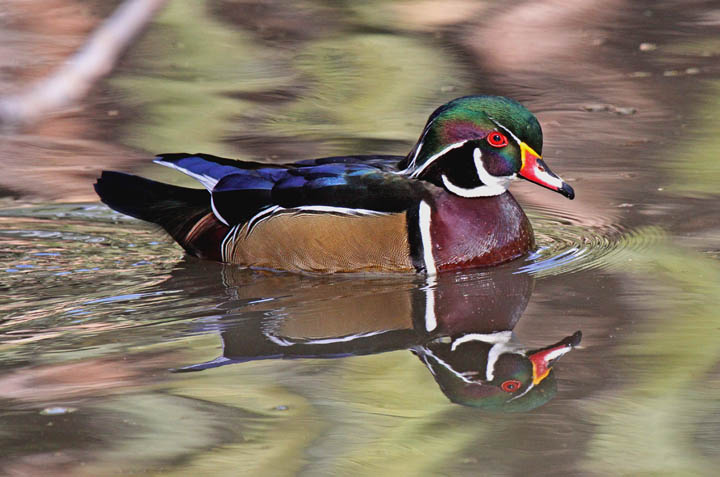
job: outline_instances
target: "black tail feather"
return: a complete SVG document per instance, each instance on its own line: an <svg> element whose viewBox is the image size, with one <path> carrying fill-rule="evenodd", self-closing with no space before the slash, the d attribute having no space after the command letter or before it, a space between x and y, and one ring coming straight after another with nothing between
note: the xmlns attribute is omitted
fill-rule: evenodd
<svg viewBox="0 0 720 477"><path fill-rule="evenodd" d="M103 171L94 187L102 202L118 212L160 225L177 241L184 246L183 242L189 231L200 219L211 211L210 206L209 194L206 190L181 187L150 180L134 175L111 171Z"/></svg>

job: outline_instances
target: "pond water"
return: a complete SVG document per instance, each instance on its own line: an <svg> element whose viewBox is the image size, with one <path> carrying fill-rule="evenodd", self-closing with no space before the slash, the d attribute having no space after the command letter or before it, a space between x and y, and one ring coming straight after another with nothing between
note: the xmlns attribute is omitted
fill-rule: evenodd
<svg viewBox="0 0 720 477"><path fill-rule="evenodd" d="M277 2L219 1L172 1L114 70L79 107L30 126L0 133L0 307L0 475L107 475L131 473L181 475L555 475L659 474L714 475L720 461L720 214L717 204L720 178L720 8L712 1L509 2ZM525 182L511 186L535 227L539 248L533 255L494 269L442 274L434 280L418 276L309 276L248 270L189 258L157 228L113 212L98 202L91 187L101 169L122 170L185 185L182 178L149 162L155 152L196 151L273 162L349 153L408 153L430 111L454 97L479 92L515 97L538 115L545 134L544 158L577 192L574 202ZM76 47L110 8L102 3L54 0L41 8L15 0L0 6L0 43L4 49L0 94L43 75ZM505 404L489 386L470 386L466 380L506 352L516 361L495 368L526 387L532 356L551 349L562 355L547 376L521 399ZM481 337L471 342L452 342L458 333Z"/></svg>

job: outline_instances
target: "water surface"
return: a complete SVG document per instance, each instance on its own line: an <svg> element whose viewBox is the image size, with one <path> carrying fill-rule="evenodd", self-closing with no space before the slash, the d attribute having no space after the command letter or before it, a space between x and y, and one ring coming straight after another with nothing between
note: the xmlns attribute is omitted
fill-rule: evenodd
<svg viewBox="0 0 720 477"><path fill-rule="evenodd" d="M11 475L205 474L282 475L520 475L629 473L711 475L720 461L719 401L720 217L717 206L720 96L718 11L713 2L575 2L561 7L552 2L453 2L441 8L431 2L371 2L356 6L321 2L267 3L230 1L172 2L80 108L0 136L0 188L0 473ZM537 253L497 269L447 274L434 281L415 276L306 276L248 270L190 259L156 228L110 211L95 200L91 186L100 169L111 167L181 184L184 179L148 162L154 153L186 150L270 161L288 161L347 152L406 154L430 111L452 97L481 92L515 97L537 113L545 134L544 158L577 190L574 202L525 182L511 188L529 215L539 240ZM448 362L448 335L514 333L509 346L531 353L557 343L581 330L582 342L556 363L533 402L513 409L488 404L488 389L475 390L472 399L459 392L464 382L422 349ZM75 47L109 7L58 0L40 12L20 1L1 6L2 42L17 61L2 64L1 91L40 76ZM477 341L455 347L477 346L468 360L483 356L488 347Z"/></svg>

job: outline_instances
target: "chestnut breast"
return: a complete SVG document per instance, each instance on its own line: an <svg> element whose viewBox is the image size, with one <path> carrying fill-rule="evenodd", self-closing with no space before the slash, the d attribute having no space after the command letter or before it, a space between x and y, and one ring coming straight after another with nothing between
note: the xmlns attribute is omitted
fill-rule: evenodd
<svg viewBox="0 0 720 477"><path fill-rule="evenodd" d="M435 194L431 205L430 226L431 249L437 271L444 270L475 267L492 266L518 258L533 249L535 245L533 230L528 218L509 191L497 196L480 198L462 198L443 191Z"/></svg>

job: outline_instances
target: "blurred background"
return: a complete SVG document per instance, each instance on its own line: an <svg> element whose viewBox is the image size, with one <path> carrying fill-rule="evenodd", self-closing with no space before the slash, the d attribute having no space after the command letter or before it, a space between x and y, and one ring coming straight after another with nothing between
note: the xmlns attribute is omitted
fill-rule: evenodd
<svg viewBox="0 0 720 477"><path fill-rule="evenodd" d="M107 475L118 473L285 475L502 475L713 474L720 462L720 263L720 160L720 4L712 0L367 1L169 0L131 43L111 70L80 99L29 122L0 122L0 473L11 475ZM329 278L296 277L244 297L237 290L273 280L267 274L250 272L239 282L229 282L221 266L189 260L157 230L109 211L98 202L91 186L102 169L122 170L181 185L188 181L150 162L156 152L199 152L278 163L339 154L407 154L433 109L454 97L481 93L506 95L523 103L538 116L545 135L544 159L576 189L573 202L524 182L511 188L532 219L541 249L517 268L535 280L533 295L515 332L529 346L547 345L581 328L584 343L557 366L558 394L550 403L527 414L488 414L449 403L421 363L406 350L335 360L260 361L184 375L167 370L222 355L217 320L319 314L329 307L359 306L350 285L342 294L319 297L305 291L335 283ZM26 90L64 65L121 2L86 0L4 0L0 6L0 101ZM427 286L410 280L382 285L388 294ZM457 274L457 283L487 280L483 274Z"/></svg>

